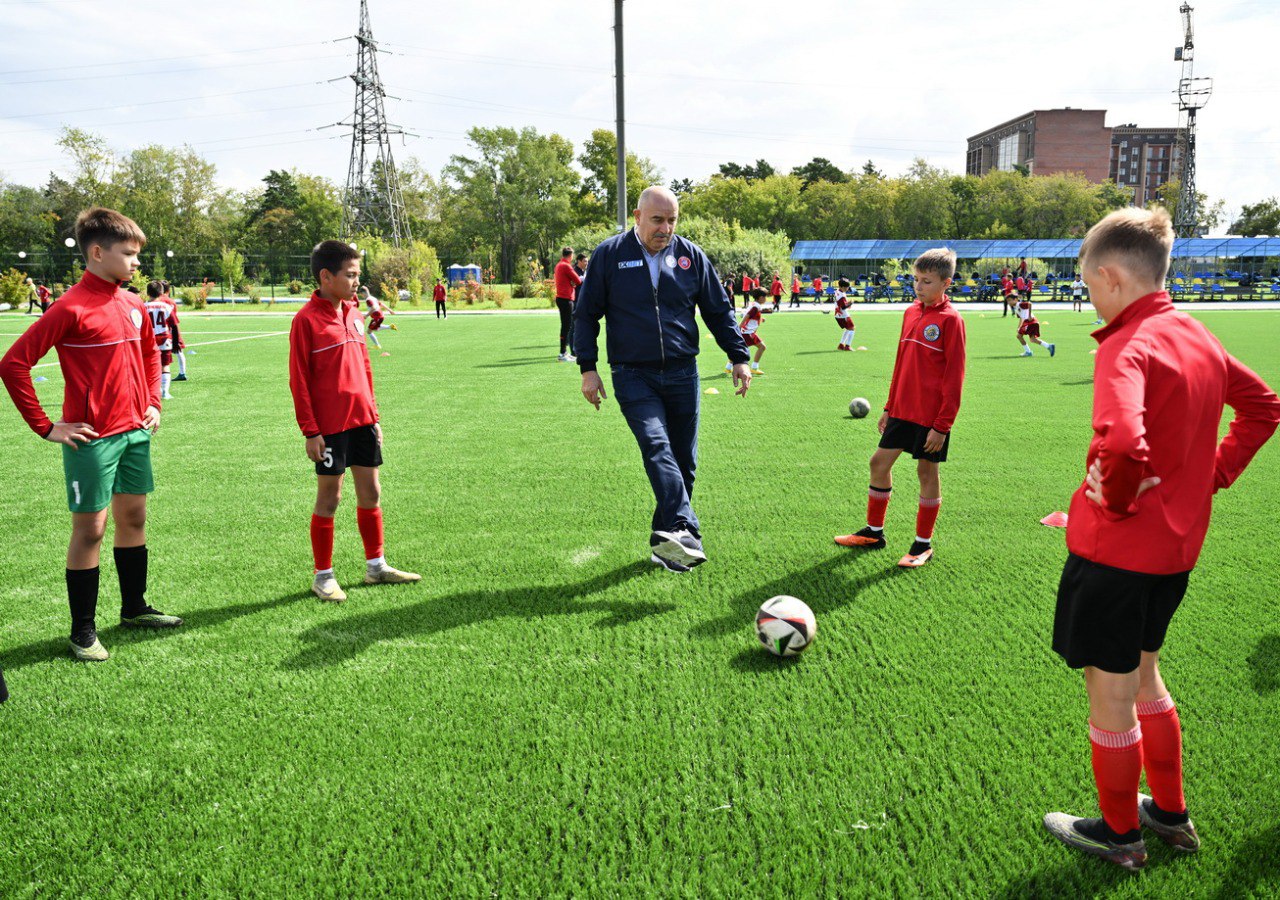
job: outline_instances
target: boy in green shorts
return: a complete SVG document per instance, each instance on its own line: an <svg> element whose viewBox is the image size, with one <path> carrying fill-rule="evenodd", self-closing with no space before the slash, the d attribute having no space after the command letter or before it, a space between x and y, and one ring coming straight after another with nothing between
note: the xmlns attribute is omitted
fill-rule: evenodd
<svg viewBox="0 0 1280 900"><path fill-rule="evenodd" d="M145 600L148 559L145 535L146 495L153 490L149 442L160 421L160 361L151 327L140 298L119 288L139 267L139 255L147 239L136 223L116 211L93 207L78 216L74 233L87 264L83 278L27 330L0 360L0 376L27 424L46 440L63 445L63 462L72 526L65 573L71 614L71 653L80 660L102 661L109 657L96 635L95 617L98 593L100 547L110 512L115 521L114 556L122 597L121 624L127 627L176 628L183 620L150 607ZM38 402L30 374L32 367L55 346L66 385L61 419L53 423Z"/></svg>

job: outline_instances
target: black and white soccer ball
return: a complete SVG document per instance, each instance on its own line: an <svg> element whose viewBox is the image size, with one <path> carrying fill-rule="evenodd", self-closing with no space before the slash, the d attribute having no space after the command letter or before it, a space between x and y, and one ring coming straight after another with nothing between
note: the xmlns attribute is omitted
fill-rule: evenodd
<svg viewBox="0 0 1280 900"><path fill-rule="evenodd" d="M870 405L867 399L859 397L854 397L849 404L849 411L851 416L855 418L863 418L870 412Z"/></svg>
<svg viewBox="0 0 1280 900"><path fill-rule="evenodd" d="M756 616L756 631L760 641L774 656L789 657L799 655L813 642L817 631L817 624L813 611L802 601L792 596L782 595L771 598L762 605Z"/></svg>

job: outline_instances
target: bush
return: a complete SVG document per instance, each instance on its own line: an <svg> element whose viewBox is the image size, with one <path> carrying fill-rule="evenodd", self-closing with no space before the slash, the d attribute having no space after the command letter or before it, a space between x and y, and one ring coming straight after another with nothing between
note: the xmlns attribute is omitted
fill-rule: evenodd
<svg viewBox="0 0 1280 900"><path fill-rule="evenodd" d="M212 286L207 284L198 286L176 289L177 297L185 304L196 310L205 309Z"/></svg>
<svg viewBox="0 0 1280 900"><path fill-rule="evenodd" d="M304 289L303 283L300 280L294 279L288 283L287 289L291 295L300 295Z"/></svg>
<svg viewBox="0 0 1280 900"><path fill-rule="evenodd" d="M15 308L22 304L27 303L32 290L26 283L27 276L16 269L9 269L0 276L0 303L6 303Z"/></svg>
<svg viewBox="0 0 1280 900"><path fill-rule="evenodd" d="M247 282L244 286L244 290L250 304L259 304L261 301L261 290L259 286L252 282Z"/></svg>

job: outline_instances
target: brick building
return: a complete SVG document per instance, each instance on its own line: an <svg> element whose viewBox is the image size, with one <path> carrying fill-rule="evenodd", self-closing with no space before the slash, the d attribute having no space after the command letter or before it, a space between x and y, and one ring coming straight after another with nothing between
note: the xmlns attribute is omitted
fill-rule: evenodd
<svg viewBox="0 0 1280 900"><path fill-rule="evenodd" d="M1144 205L1166 181L1178 177L1181 159L1179 148L1180 130L1175 128L1156 129L1127 125L1112 128L1105 125L1106 110L1063 109L1036 110L988 129L968 139L966 174L980 176L993 169L1011 171L1017 166L1024 166L1033 175L1081 173L1093 183L1111 179L1133 191L1136 205Z"/></svg>
<svg viewBox="0 0 1280 900"><path fill-rule="evenodd" d="M1158 189L1167 182L1178 177L1181 169L1181 141L1183 128L1144 128L1131 124L1112 128L1109 177L1119 185L1131 190L1134 195L1133 204L1144 207L1148 201L1156 198Z"/></svg>

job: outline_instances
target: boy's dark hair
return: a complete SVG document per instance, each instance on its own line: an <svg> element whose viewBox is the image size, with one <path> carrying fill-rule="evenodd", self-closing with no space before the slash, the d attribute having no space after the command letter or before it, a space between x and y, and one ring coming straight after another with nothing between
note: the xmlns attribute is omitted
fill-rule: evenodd
<svg viewBox="0 0 1280 900"><path fill-rule="evenodd" d="M572 248L567 246L562 248L561 253L561 258L563 259L572 256L573 252Z"/></svg>
<svg viewBox="0 0 1280 900"><path fill-rule="evenodd" d="M935 274L944 280L953 278L955 274L957 257L955 252L948 248L936 248L921 254L915 261L913 268L917 271Z"/></svg>
<svg viewBox="0 0 1280 900"><path fill-rule="evenodd" d="M158 299L164 291L164 283L158 280L154 280L149 282L146 289L148 297L152 299Z"/></svg>
<svg viewBox="0 0 1280 900"><path fill-rule="evenodd" d="M754 288L751 292L752 299L761 300L767 296L767 292L761 288Z"/></svg>
<svg viewBox="0 0 1280 900"><path fill-rule="evenodd" d="M850 288L850 283L847 279L841 278L838 283L838 286L842 289L846 289Z"/></svg>
<svg viewBox="0 0 1280 900"><path fill-rule="evenodd" d="M575 261L580 261L588 259L588 254L584 252L580 252L575 256Z"/></svg>
<svg viewBox="0 0 1280 900"><path fill-rule="evenodd" d="M316 245L311 252L310 265L313 276L318 283L321 270L327 270L336 275L348 261L361 259L360 252L349 243L337 240L326 240Z"/></svg>
<svg viewBox="0 0 1280 900"><path fill-rule="evenodd" d="M1083 271L1088 264L1099 265L1108 257L1119 257L1123 265L1135 274L1149 279L1151 283L1162 285L1167 274L1174 237L1170 214L1163 208L1148 210L1131 208L1113 212L1092 227L1087 233L1082 243L1079 256Z"/></svg>
<svg viewBox="0 0 1280 900"><path fill-rule="evenodd" d="M136 242L141 247L146 245L147 238L137 223L117 211L101 207L92 207L81 212L77 217L74 228L75 237L82 253L87 255L89 246L96 245L109 249L118 243L129 241Z"/></svg>
<svg viewBox="0 0 1280 900"><path fill-rule="evenodd" d="M161 280L162 289L164 294L170 294L172 287L171 283L166 280Z"/></svg>

